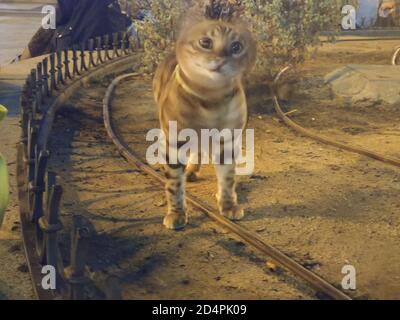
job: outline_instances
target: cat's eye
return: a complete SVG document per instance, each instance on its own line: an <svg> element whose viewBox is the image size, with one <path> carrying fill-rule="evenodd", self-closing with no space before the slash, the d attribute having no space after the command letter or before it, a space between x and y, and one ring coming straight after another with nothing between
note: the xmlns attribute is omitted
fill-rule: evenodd
<svg viewBox="0 0 400 320"><path fill-rule="evenodd" d="M200 39L199 44L203 49L210 50L213 48L213 44L212 39L208 38L205 37L205 38Z"/></svg>
<svg viewBox="0 0 400 320"><path fill-rule="evenodd" d="M243 48L243 46L241 42L237 41L236 41L231 44L231 53L235 55L236 55L242 52Z"/></svg>

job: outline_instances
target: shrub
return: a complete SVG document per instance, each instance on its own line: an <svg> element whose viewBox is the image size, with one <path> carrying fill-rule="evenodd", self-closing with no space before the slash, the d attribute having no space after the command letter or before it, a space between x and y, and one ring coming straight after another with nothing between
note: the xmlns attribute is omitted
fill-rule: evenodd
<svg viewBox="0 0 400 320"><path fill-rule="evenodd" d="M143 69L150 72L154 71L157 65L173 50L174 44L178 30L178 25L181 18L184 6L184 1L178 0L156 0L149 3L148 8L151 13L151 16L147 16L143 22L136 22L136 27L144 49L143 61Z"/></svg>
<svg viewBox="0 0 400 320"><path fill-rule="evenodd" d="M295 67L304 62L309 55L311 49L320 46L320 36L322 31L328 31L330 39L333 41L339 30L341 19L341 8L344 3L349 4L349 1L337 0L243 0L244 12L244 17L248 22L253 33L258 41L258 57L254 71L255 75L260 78L270 79L283 67L290 64Z"/></svg>
<svg viewBox="0 0 400 320"><path fill-rule="evenodd" d="M258 56L253 75L259 79L271 79L279 69L289 64L296 66L304 62L310 52L309 48L315 48L320 44L319 37L322 30L330 31L332 40L338 30L341 19L341 7L344 3L349 4L347 0L241 0L239 8L241 19L247 22L258 43ZM137 27L144 41L144 51L143 64L148 70L153 71L157 65L173 48L180 22L183 15L189 8L194 6L194 2L187 0L155 0L148 4L153 16L148 18ZM205 11L204 7L209 1L195 1L203 3L196 9ZM233 2L237 0L225 0ZM357 0L352 0L353 4Z"/></svg>

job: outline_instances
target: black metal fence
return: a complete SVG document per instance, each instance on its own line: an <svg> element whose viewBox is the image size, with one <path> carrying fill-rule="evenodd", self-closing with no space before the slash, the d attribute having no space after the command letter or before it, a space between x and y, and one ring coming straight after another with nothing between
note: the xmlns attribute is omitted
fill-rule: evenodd
<svg viewBox="0 0 400 320"><path fill-rule="evenodd" d="M62 187L57 183L56 174L48 170L47 165L50 154L48 147L48 142L57 109L60 105L59 100L73 83L86 77L90 72L127 57L138 50L140 46L140 42L131 38L125 33L121 32L89 40L85 43L75 45L69 50L65 50L53 53L37 64L36 68L31 70L22 91L20 105L22 136L18 148L17 175L23 239L26 253L35 291L39 299L53 299L59 297L70 299L84 299L83 288L87 280L85 276L85 260L90 230L81 217L75 217L72 225L70 251L69 266L63 266L63 259L58 242L58 234L63 228L59 218L60 204L62 197ZM44 276L42 272L44 266L52 266L56 272L56 290L46 290L41 283Z"/></svg>

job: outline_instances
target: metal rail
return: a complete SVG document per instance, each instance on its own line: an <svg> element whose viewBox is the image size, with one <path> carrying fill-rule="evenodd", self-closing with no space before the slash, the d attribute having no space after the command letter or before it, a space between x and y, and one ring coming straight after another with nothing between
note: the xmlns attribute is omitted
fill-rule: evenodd
<svg viewBox="0 0 400 320"><path fill-rule="evenodd" d="M339 38L332 41L333 40L322 40L319 42L324 43L331 43L336 44L334 43L349 42L360 42L379 41L400 41L400 37L368 37L362 38L362 36L359 37L361 38Z"/></svg>
<svg viewBox="0 0 400 320"><path fill-rule="evenodd" d="M187 202L202 211L207 217L220 226L226 229L243 241L267 256L274 262L290 271L297 276L304 280L317 291L323 293L329 297L336 300L351 300L351 298L329 283L316 274L307 269L277 249L265 243L263 239L238 224L236 224L217 213L207 205L201 202L191 195L187 195ZM164 185L165 179L151 167L139 159L120 139L113 128L111 113L111 101L113 93L117 85L123 80L138 74L133 73L116 77L107 90L105 96L103 103L103 107L104 123L109 136L122 156L130 163L157 180L160 184Z"/></svg>
<svg viewBox="0 0 400 320"><path fill-rule="evenodd" d="M392 57L392 62L391 60L392 65L396 65L400 64L400 47L397 47L395 50L395 51Z"/></svg>
<svg viewBox="0 0 400 320"><path fill-rule="evenodd" d="M75 216L71 234L71 249L68 266L64 266L58 243L58 235L63 228L59 218L59 209L62 196L62 188L57 183L56 174L48 171L47 164L50 154L48 147L48 142L57 110L75 91L90 79L105 74L106 69L113 71L127 69L126 64L133 62L133 55L142 43L139 38L135 44L123 33L117 33L110 36L99 37L74 46L69 50L60 51L50 55L37 65L27 78L21 97L21 141L18 146L17 165L17 180L23 243L35 293L38 299L84 299L83 288L88 280L85 276L85 261L90 233L84 219ZM201 203L191 195L187 201L197 207L211 219L227 229L281 265L304 279L316 289L335 299L350 299L349 297L313 273L287 257L283 253L265 243L262 239L219 215L206 205ZM158 173L135 157L124 145L116 143L121 153L128 161L154 177L163 184L164 180ZM41 281L43 276L41 272L44 265L54 266L57 273L57 290L49 291L42 288ZM119 141L112 128L110 117L105 112L105 121L109 123L108 131L114 142ZM397 62L400 51L399 47L392 58L393 65ZM111 99L112 90L107 92L106 99ZM125 79L128 75L118 80ZM114 88L117 82L113 82Z"/></svg>
<svg viewBox="0 0 400 320"><path fill-rule="evenodd" d="M306 137L310 138L321 143L339 148L340 149L354 153L368 157L378 161L383 162L400 168L400 159L392 157L387 156L365 148L359 147L344 143L339 142L334 140L320 135L302 127L289 118L282 110L279 100L276 93L273 98L276 112L284 123L295 131ZM284 74L291 68L288 66L281 70L276 77L274 81L274 86L276 86L279 81ZM398 51L400 52L400 47Z"/></svg>

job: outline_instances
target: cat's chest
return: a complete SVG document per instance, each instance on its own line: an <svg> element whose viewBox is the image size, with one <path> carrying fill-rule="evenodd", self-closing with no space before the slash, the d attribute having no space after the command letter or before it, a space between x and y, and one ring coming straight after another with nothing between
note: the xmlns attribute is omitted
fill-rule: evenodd
<svg viewBox="0 0 400 320"><path fill-rule="evenodd" d="M194 111L192 115L188 120L188 125L192 124L192 126L198 129L213 129L215 128L221 130L228 128L229 129L242 129L246 125L247 119L247 108L246 99L243 92L239 91L234 97L215 104L198 102L196 106L192 109Z"/></svg>
<svg viewBox="0 0 400 320"><path fill-rule="evenodd" d="M205 109L204 118L208 124L211 128L217 128L221 130L227 128L243 128L246 122L247 116L247 107L245 99L239 96L214 109Z"/></svg>

